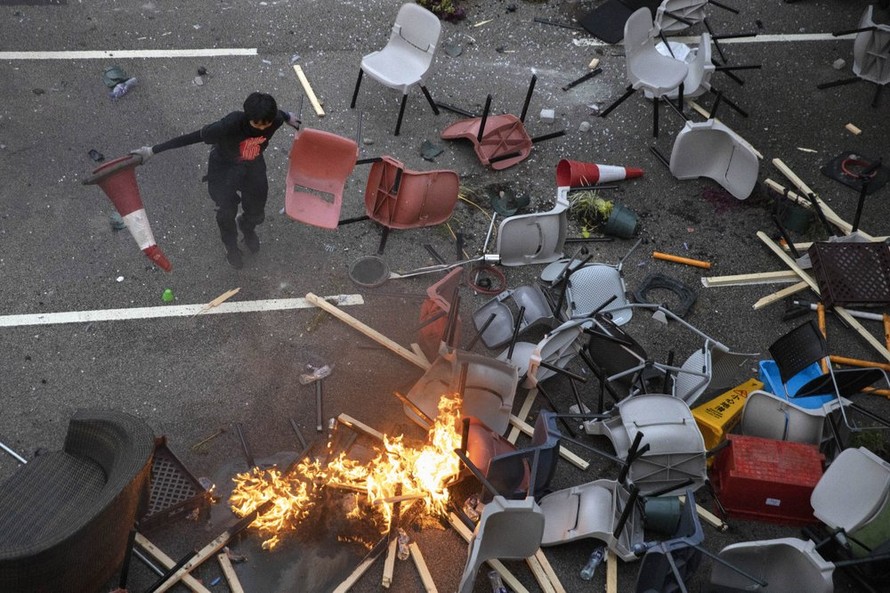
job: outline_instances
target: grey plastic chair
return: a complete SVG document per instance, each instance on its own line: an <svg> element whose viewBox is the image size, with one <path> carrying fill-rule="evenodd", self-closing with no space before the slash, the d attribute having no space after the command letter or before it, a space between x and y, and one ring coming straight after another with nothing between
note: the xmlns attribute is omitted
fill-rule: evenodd
<svg viewBox="0 0 890 593"><path fill-rule="evenodd" d="M746 399L739 424L739 434L771 439L818 445L822 444L826 419L838 406L826 404L818 408L807 408L797 405L791 400L763 391L753 391Z"/></svg>
<svg viewBox="0 0 890 593"><path fill-rule="evenodd" d="M569 202L568 197L568 187L558 188L555 207L547 212L512 216L505 219L499 224L496 248L501 264L505 266L515 266L553 262L562 257L565 240L567 235Z"/></svg>
<svg viewBox="0 0 890 593"><path fill-rule="evenodd" d="M749 143L725 125L715 120L708 120L698 123L688 121L676 137L671 153L669 167L672 174L679 180L695 179L701 177L707 177L717 182L732 195L738 199L743 200L750 196L757 182L759 171L759 158Z"/></svg>
<svg viewBox="0 0 890 593"><path fill-rule="evenodd" d="M627 488L613 480L602 479L575 486L546 495L538 502L545 518L545 527L540 546L557 545L588 538L594 538L604 542L623 561L632 561L639 559L634 552L635 547L643 543L643 521L641 512ZM627 504L632 504L622 530L616 535L616 531Z"/></svg>
<svg viewBox="0 0 890 593"><path fill-rule="evenodd" d="M717 593L833 593L834 589L832 577L835 566L821 557L813 542L794 538L778 539L737 543L724 547L718 557L726 563L714 563L710 578L711 591ZM767 583L764 587L726 565L735 567L754 577Z"/></svg>
<svg viewBox="0 0 890 593"><path fill-rule="evenodd" d="M668 93L677 89L680 103L682 106L683 84L688 72L688 66L682 62L661 54L656 48L653 37L656 33L650 10L644 7L632 13L625 24L624 33L624 43L626 58L626 71L629 84L624 95L602 112L600 117L604 117L636 91L641 89L650 93L653 98L654 122L653 135L658 136L658 101Z"/></svg>
<svg viewBox="0 0 890 593"><path fill-rule="evenodd" d="M680 51L686 55L681 60L687 64L688 71L683 83L684 97L690 99L698 97L711 90L711 79L716 69L712 61L711 38L710 34L703 32L698 47L694 50L689 50L688 46L668 40L668 45L660 43L655 46L662 55L673 55L676 59L680 59ZM675 89L668 92L663 96L672 99L677 99L679 90ZM654 95L649 91L645 91L645 96L651 100Z"/></svg>
<svg viewBox="0 0 890 593"><path fill-rule="evenodd" d="M486 561L492 559L524 559L534 555L540 547L545 527L545 518L541 509L531 496L522 500L509 500L501 496L495 496L492 501L486 504L470 541L468 557L458 588L459 593L472 593L479 568Z"/></svg>
<svg viewBox="0 0 890 593"><path fill-rule="evenodd" d="M731 352L724 346L706 337L705 343L701 348L693 352L681 366L674 379L673 388L673 395L691 406L695 406L700 397L707 392L723 391L737 385L741 366L755 354Z"/></svg>
<svg viewBox="0 0 890 593"><path fill-rule="evenodd" d="M873 19L873 5L868 5L865 10L860 20L859 29L872 29L858 33L854 41L853 54L853 72L858 77L882 86L890 83L890 25L884 24L876 24Z"/></svg>
<svg viewBox="0 0 890 593"><path fill-rule="evenodd" d="M518 380L517 370L513 365L485 356L457 350L440 356L405 396L409 401L422 411L426 418L422 417L409 405L404 406L405 414L422 427L429 428L429 419L435 419L438 414L438 404L443 395L459 392L463 384L461 416L471 416L477 418L498 434L504 433L508 427Z"/></svg>
<svg viewBox="0 0 890 593"><path fill-rule="evenodd" d="M664 394L641 394L621 400L613 409L613 416L604 420L586 421L584 427L587 433L605 436L610 440L619 459L626 460L630 448L639 433L643 434L641 445L648 446L648 450L634 458L630 465L627 475L629 482L638 487L641 495L657 491L664 494L681 493L688 480L692 481L691 489L697 489L707 481L706 453L703 436L687 404L678 398Z"/></svg>
<svg viewBox="0 0 890 593"><path fill-rule="evenodd" d="M350 107L355 108L360 84L365 73L384 86L402 91L400 110L394 135L399 135L406 104L408 92L411 86L419 85L434 113L438 116L439 110L423 82L432 63L441 31L441 23L436 15L415 3L406 3L400 8L387 45L381 50L365 55L362 60Z"/></svg>
<svg viewBox="0 0 890 593"><path fill-rule="evenodd" d="M654 17L654 25L657 30L666 33L674 33L682 31L705 20L705 9L709 0L663 0L656 10Z"/></svg>
<svg viewBox="0 0 890 593"><path fill-rule="evenodd" d="M872 548L890 539L890 464L864 447L843 450L827 469L813 490L810 500L815 517L833 529L841 529L854 540L854 554L859 542ZM859 548L860 553L865 551Z"/></svg>
<svg viewBox="0 0 890 593"><path fill-rule="evenodd" d="M513 310L524 312L520 322L519 335L538 325L553 326L554 316L546 297L538 285L524 285L513 289L504 291L475 311L473 315L473 321L483 343L489 348L497 348L509 342L513 336L516 322Z"/></svg>

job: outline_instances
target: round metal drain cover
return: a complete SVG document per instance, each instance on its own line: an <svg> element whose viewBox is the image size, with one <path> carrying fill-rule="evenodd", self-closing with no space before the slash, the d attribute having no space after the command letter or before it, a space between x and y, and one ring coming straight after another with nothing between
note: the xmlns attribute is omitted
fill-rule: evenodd
<svg viewBox="0 0 890 593"><path fill-rule="evenodd" d="M376 287L381 285L389 279L390 273L388 266L384 260L377 256L365 256L353 262L350 267L349 272L349 276L352 281L361 286L368 287Z"/></svg>

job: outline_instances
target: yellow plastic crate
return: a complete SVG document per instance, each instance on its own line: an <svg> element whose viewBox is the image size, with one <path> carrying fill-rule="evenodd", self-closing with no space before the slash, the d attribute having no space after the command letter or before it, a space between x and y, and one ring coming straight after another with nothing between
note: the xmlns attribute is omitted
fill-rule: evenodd
<svg viewBox="0 0 890 593"><path fill-rule="evenodd" d="M751 379L691 410L701 432L707 449L712 449L721 443L740 420L746 399L751 392L761 389L764 384L756 379Z"/></svg>

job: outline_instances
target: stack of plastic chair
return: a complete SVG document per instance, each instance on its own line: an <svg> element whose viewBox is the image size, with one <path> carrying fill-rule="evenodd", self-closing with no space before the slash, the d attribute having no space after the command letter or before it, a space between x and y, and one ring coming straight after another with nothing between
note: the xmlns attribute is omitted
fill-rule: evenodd
<svg viewBox="0 0 890 593"><path fill-rule="evenodd" d="M293 220L328 229L335 229L339 224L339 219L346 182L355 165L358 152L357 143L353 140L320 130L305 128L296 134L290 153L285 202L285 214Z"/></svg>
<svg viewBox="0 0 890 593"><path fill-rule="evenodd" d="M523 386L529 389L558 373L557 369L563 369L578 355L580 348L578 341L582 334L582 321L568 321L547 333L541 341L537 343L519 342L515 344L512 355L507 351L502 352L499 358L512 360L519 370L520 375L525 375L526 380Z"/></svg>
<svg viewBox="0 0 890 593"><path fill-rule="evenodd" d="M714 563L710 577L711 592L720 593L834 593L833 577L834 565L820 555L813 542L794 538L781 538L772 540L743 542L727 546L717 556L722 562Z"/></svg>
<svg viewBox="0 0 890 593"><path fill-rule="evenodd" d="M568 226L568 188L558 188L556 202L553 209L547 212L517 215L506 218L499 224L496 248L501 264L505 266L518 266L553 262L562 257Z"/></svg>
<svg viewBox="0 0 890 593"><path fill-rule="evenodd" d="M441 30L441 23L436 15L415 3L406 3L400 8L388 42L383 49L363 56L350 107L355 108L358 93L364 72L383 85L401 91L402 95L399 113L394 135L399 135L406 104L408 91L412 85L419 85L434 113L438 116L439 110L423 82L431 65L437 46Z"/></svg>
<svg viewBox="0 0 890 593"><path fill-rule="evenodd" d="M524 333L538 326L551 327L555 321L554 316L546 297L538 285L523 285L513 289L507 289L477 309L473 314L473 321L483 343L489 348L498 348L510 342L518 323L518 334ZM519 310L523 314L517 319Z"/></svg>

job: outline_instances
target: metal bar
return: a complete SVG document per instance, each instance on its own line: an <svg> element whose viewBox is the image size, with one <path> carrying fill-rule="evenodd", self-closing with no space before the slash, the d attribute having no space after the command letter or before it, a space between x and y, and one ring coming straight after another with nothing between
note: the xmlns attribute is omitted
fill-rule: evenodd
<svg viewBox="0 0 890 593"><path fill-rule="evenodd" d="M650 146L650 151L665 167L670 168L670 164L668 159L654 146Z"/></svg>
<svg viewBox="0 0 890 593"><path fill-rule="evenodd" d="M402 403L408 407L429 425L428 428L433 426L435 422L435 419L431 417L412 401L398 391L394 391L393 393Z"/></svg>
<svg viewBox="0 0 890 593"><path fill-rule="evenodd" d="M479 115L459 107L444 103L440 102L436 102L436 105L440 108L462 115L469 118L475 118L480 117Z"/></svg>
<svg viewBox="0 0 890 593"><path fill-rule="evenodd" d="M297 437L300 443L302 448L304 449L308 447L308 445L299 428L295 420L291 417L290 422L291 426Z"/></svg>
<svg viewBox="0 0 890 593"><path fill-rule="evenodd" d="M146 593L152 593L158 589L198 554L198 550L192 550L184 556L172 567L162 575L146 590Z"/></svg>
<svg viewBox="0 0 890 593"><path fill-rule="evenodd" d="M119 588L123 590L127 590L127 584L130 566L134 550L136 533L136 529L134 528L130 530L127 542L125 554L121 570L119 582Z"/></svg>
<svg viewBox="0 0 890 593"><path fill-rule="evenodd" d="M428 252L434 260L438 262L439 264L443 264L447 265L446 261L435 249L431 244L424 244L423 246Z"/></svg>
<svg viewBox="0 0 890 593"><path fill-rule="evenodd" d="M565 135L565 130L558 131L530 138L533 144L544 141L560 137Z"/></svg>
<svg viewBox="0 0 890 593"><path fill-rule="evenodd" d="M323 383L324 379L319 379L315 381L316 401L316 419L317 423L316 430L320 433L324 431L323 423Z"/></svg>
<svg viewBox="0 0 890 593"><path fill-rule="evenodd" d="M631 485L629 492L630 494L613 532L614 538L619 538L628 520L639 495L639 490L636 485Z"/></svg>
<svg viewBox="0 0 890 593"><path fill-rule="evenodd" d="M370 164L373 163L379 162L383 160L382 157L370 157L368 158L360 159L356 160L356 165Z"/></svg>
<svg viewBox="0 0 890 593"><path fill-rule="evenodd" d="M738 15L740 12L739 10L729 6L721 3L715 0L708 0L709 3L713 5L733 13Z"/></svg>
<svg viewBox="0 0 890 593"><path fill-rule="evenodd" d="M540 366L559 374L567 377L574 380L580 381L582 383L587 383L587 378L580 375L572 372L560 367L541 361Z"/></svg>
<svg viewBox="0 0 890 593"><path fill-rule="evenodd" d="M484 135L484 131L487 120L490 110L492 100L492 96L489 94L486 99L486 100L480 120L478 133L477 134L477 142L481 142Z"/></svg>
<svg viewBox="0 0 890 593"><path fill-rule="evenodd" d="M22 464L26 464L28 461L12 449L7 446L0 441L0 446L4 451L15 459Z"/></svg>
<svg viewBox="0 0 890 593"><path fill-rule="evenodd" d="M566 91L596 76L602 72L602 68L599 67L593 70L574 80L562 87L562 91Z"/></svg>
<svg viewBox="0 0 890 593"><path fill-rule="evenodd" d="M481 471L470 459L465 452L457 448L455 452L460 459L486 489L494 496L499 496L500 494L496 488L491 483Z"/></svg>
<svg viewBox="0 0 890 593"><path fill-rule="evenodd" d="M249 469L253 469L256 465L253 455L244 435L242 425L240 422L235 422L233 425L237 434L246 461Z"/></svg>
<svg viewBox="0 0 890 593"><path fill-rule="evenodd" d="M491 313L486 321L476 334L469 344L466 349L471 350L475 345L482 335L488 328L497 316L496 313Z"/></svg>
<svg viewBox="0 0 890 593"><path fill-rule="evenodd" d="M523 320L525 312L525 306L521 306L518 313L507 353L506 360L511 361L518 336Z"/></svg>
<svg viewBox="0 0 890 593"><path fill-rule="evenodd" d="M556 408L555 404L549 394L543 389L542 385L538 382L537 387L539 392L544 398L548 404L551 410L558 413L558 409ZM563 416L557 416L570 435L574 438L575 436L575 432Z"/></svg>
<svg viewBox="0 0 890 593"><path fill-rule="evenodd" d="M521 112L519 120L524 123L527 113L528 108L536 85L537 78L536 74L533 74L530 80L529 86L527 92Z"/></svg>
<svg viewBox="0 0 890 593"><path fill-rule="evenodd" d="M581 26L564 23L557 22L537 17L533 18L533 22L565 28L573 30L577 30L581 31L585 30Z"/></svg>

